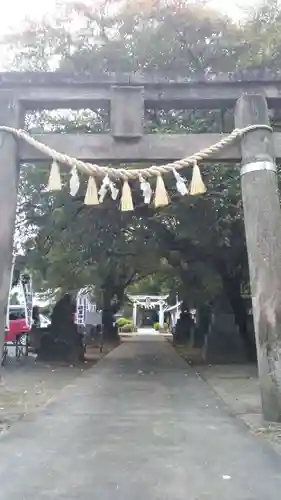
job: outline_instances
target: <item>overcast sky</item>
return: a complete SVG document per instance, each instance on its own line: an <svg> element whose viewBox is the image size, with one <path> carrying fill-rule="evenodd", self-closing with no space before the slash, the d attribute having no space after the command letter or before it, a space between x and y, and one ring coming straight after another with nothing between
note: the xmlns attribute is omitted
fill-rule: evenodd
<svg viewBox="0 0 281 500"><path fill-rule="evenodd" d="M45 13L54 10L56 0L0 0L1 13L0 20L0 36L7 32L11 28L15 28L19 27L22 20L26 17L32 17L38 19ZM212 0L210 1L215 7L219 8L229 15L236 18L240 16L243 8L252 6L260 2L257 0L227 0L223 3L224 7L222 7L222 0ZM66 2L71 0L65 0Z"/></svg>

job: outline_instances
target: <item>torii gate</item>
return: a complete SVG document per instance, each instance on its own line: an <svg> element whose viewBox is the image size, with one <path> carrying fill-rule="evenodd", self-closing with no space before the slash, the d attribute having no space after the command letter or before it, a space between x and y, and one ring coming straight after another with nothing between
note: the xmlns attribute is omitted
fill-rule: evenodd
<svg viewBox="0 0 281 500"><path fill-rule="evenodd" d="M137 308L139 307L147 309L155 309L159 307L159 329L164 329L164 314L167 304L167 299L169 295L128 295L129 300L133 303L133 315L132 319L133 323L133 328L136 329L137 327Z"/></svg>
<svg viewBox="0 0 281 500"><path fill-rule="evenodd" d="M35 136L39 141L57 150L77 158L93 162L151 162L155 164L184 158L212 145L223 138L222 134L143 134L143 121L145 108L186 109L228 109L235 106L235 126L241 129L253 125L240 139L242 145L236 144L222 151L212 147L212 160L242 161L241 177L242 193L253 302L253 307L263 411L268 420L281 421L281 245L279 196L277 182L275 158L281 159L281 135L270 130L267 102L272 107L281 105L281 81L276 81L276 75L266 74L250 79L248 73L245 81L230 74L197 82L169 75L113 74L92 75L79 77L58 73L15 73L0 73L0 125L18 128L23 127L26 110L43 109L108 107L110 111L110 122L111 132L107 134L43 134ZM12 249L20 162L42 161L46 157L23 141L14 140L13 135L0 131L0 206L1 210L0 239L0 321L2 325L1 336L3 342L5 319L5 309L8 299L12 254Z"/></svg>

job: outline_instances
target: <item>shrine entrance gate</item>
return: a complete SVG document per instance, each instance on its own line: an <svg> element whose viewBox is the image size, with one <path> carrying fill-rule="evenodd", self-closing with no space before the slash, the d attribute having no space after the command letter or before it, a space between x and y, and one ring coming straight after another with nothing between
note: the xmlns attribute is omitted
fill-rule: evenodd
<svg viewBox="0 0 281 500"><path fill-rule="evenodd" d="M213 150L212 161L234 162L242 161L241 176L242 193L253 302L253 308L263 409L264 415L268 420L281 421L281 250L280 211L275 159L281 159L281 134L272 132L269 126L268 107L281 107L281 82L267 77L244 81L237 80L231 75L210 81L191 82L186 79L160 75L120 74L94 75L80 78L58 73L0 73L0 125L7 127L22 128L26 110L44 109L109 107L110 113L110 134L35 134L36 139L58 151L79 159L95 163L114 162L150 162L154 164L178 160L212 145L222 138L221 134L144 134L143 127L145 108L176 109L218 109L235 108L234 115L235 127L242 128L255 124L236 143L225 150ZM0 310L1 334L3 339L5 320L5 311L9 290L19 171L19 163L47 160L42 153L2 129L0 133L0 204L1 212L0 239Z"/></svg>

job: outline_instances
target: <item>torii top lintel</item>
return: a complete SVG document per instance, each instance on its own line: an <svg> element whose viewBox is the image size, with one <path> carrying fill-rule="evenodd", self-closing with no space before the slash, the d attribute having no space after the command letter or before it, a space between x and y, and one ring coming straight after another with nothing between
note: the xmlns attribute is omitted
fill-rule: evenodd
<svg viewBox="0 0 281 500"><path fill-rule="evenodd" d="M244 93L261 93L273 104L281 101L281 71L271 71L265 69L256 71L243 70L232 73L208 74L200 78L191 78L184 75L176 75L172 72L114 73L97 73L93 72L87 75L74 75L69 73L51 72L0 72L0 93L9 91L16 94L18 100L29 109L42 108L54 109L58 107L65 107L80 108L90 103L106 104L112 97L114 87L133 88L142 88L144 101L147 106L170 107L177 108L188 107L191 103L194 108L201 107L205 109L234 104L237 99Z"/></svg>
<svg viewBox="0 0 281 500"><path fill-rule="evenodd" d="M164 295L152 295L146 294L148 295L128 295L129 300L133 303L135 307L138 306L148 309L152 309L158 307L163 308L163 306L167 304L167 299L169 295L170 294Z"/></svg>
<svg viewBox="0 0 281 500"><path fill-rule="evenodd" d="M34 134L34 138L51 148L83 161L97 163L102 162L116 164L131 162L151 162L156 165L182 159L210 146L224 138L224 134L209 133L195 134L146 134L144 126L145 109L157 108L166 110L183 109L225 109L233 107L242 94L259 94L266 97L269 107L281 107L281 72L271 72L264 70L221 74L209 74L198 80L193 80L189 77L167 73L95 73L81 76L56 72L12 72L0 73L0 110L2 125L9 125L4 118L6 114L5 107L10 108L12 104L23 110L70 108L75 109L88 108L92 109L103 108L109 110L110 133L102 134L62 134L56 133ZM19 160L24 163L47 160L45 155L24 143L19 142ZM225 150L213 152L212 161L241 161L241 153L239 144ZM281 158L281 133L273 133L275 155L277 159ZM21 128L23 123L18 123L16 128ZM18 113L22 120L24 113Z"/></svg>

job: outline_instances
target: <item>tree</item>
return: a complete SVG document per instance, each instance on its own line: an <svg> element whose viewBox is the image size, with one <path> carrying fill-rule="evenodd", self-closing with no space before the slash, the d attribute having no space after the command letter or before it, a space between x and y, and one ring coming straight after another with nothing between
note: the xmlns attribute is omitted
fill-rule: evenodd
<svg viewBox="0 0 281 500"><path fill-rule="evenodd" d="M37 215L37 205L33 211L30 207L34 204L29 203L28 216L28 221L31 226L38 228L36 237L28 240L26 245L27 251L27 266L40 271L44 286L47 282L49 287L53 289L60 288L62 292L69 291L76 292L79 288L89 285L95 285L96 297L104 312L104 324L107 334L112 333L113 316L118 310L124 298L125 289L136 277L140 278L151 271L155 265L153 240L148 237L143 218L136 212L132 217L125 213L120 212L115 202L108 200L105 208L86 207L83 203L83 199L80 195L72 199L66 189L56 197L45 195L53 201L47 204L48 208L45 212L44 217ZM138 252L142 245L142 253Z"/></svg>

